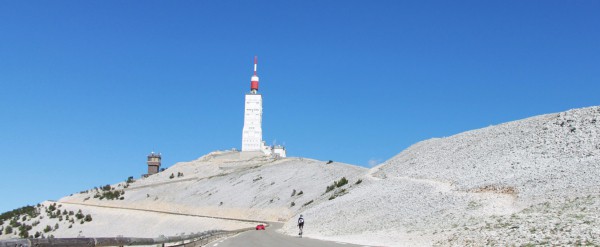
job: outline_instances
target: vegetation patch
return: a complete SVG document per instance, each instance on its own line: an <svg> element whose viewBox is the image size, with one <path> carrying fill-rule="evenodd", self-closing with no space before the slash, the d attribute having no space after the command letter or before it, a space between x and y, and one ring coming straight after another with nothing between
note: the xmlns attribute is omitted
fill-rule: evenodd
<svg viewBox="0 0 600 247"><path fill-rule="evenodd" d="M348 184L348 180L344 177L343 177L339 180L334 182L332 185L328 186L327 186L325 194L335 189L343 186L347 184Z"/></svg>
<svg viewBox="0 0 600 247"><path fill-rule="evenodd" d="M95 188L96 192L94 196L94 198L111 200L115 200L119 199L122 200L124 199L123 195L126 193L122 190L117 190L109 185L105 185L100 188L101 189Z"/></svg>
<svg viewBox="0 0 600 247"><path fill-rule="evenodd" d="M30 217L30 218L34 218L38 216L40 214L36 207L32 206L25 206L20 208L3 213L0 216L0 222L8 221L16 216L24 215L24 214Z"/></svg>
<svg viewBox="0 0 600 247"><path fill-rule="evenodd" d="M347 189L344 189L336 191L333 195L329 197L329 200L332 200L340 196L344 195L348 193L346 190Z"/></svg>

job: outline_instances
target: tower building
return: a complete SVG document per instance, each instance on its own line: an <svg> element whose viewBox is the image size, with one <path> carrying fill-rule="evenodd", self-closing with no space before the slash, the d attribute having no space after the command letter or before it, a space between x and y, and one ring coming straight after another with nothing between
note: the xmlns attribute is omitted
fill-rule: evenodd
<svg viewBox="0 0 600 247"><path fill-rule="evenodd" d="M250 92L245 95L245 110L242 143L242 152L253 151L265 151L266 149L265 145L262 139L262 95L258 93L259 83L259 78L257 75L257 56L254 59L254 73L251 78L251 83Z"/></svg>
<svg viewBox="0 0 600 247"><path fill-rule="evenodd" d="M242 138L242 152L261 152L267 155L273 155L279 157L286 157L286 152L285 147L280 146L272 147L266 145L262 138L262 95L258 93L259 85L259 78L257 74L257 58L255 55L254 62L254 73L251 78L250 91L245 96L245 103L244 122Z"/></svg>
<svg viewBox="0 0 600 247"><path fill-rule="evenodd" d="M147 175L152 175L157 173L160 171L161 161L161 153L157 154L153 152L151 152L147 157L148 172Z"/></svg>

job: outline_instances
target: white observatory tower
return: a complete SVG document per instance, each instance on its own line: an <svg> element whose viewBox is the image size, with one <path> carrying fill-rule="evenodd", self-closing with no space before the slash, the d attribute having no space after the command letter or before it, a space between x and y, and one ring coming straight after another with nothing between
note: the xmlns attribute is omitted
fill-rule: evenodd
<svg viewBox="0 0 600 247"><path fill-rule="evenodd" d="M267 154L268 150L262 139L262 95L258 93L258 88L259 78L257 75L257 57L254 58L254 73L251 79L251 91L245 95L245 110L242 143L242 152L255 151L261 151Z"/></svg>
<svg viewBox="0 0 600 247"><path fill-rule="evenodd" d="M254 73L251 79L251 91L245 95L245 110L243 131L242 140L242 152L255 152L258 154L271 155L277 157L287 157L287 152L285 147L279 145L275 146L267 146L265 142L262 139L262 95L258 93L259 79L257 75L257 58L255 55L254 62Z"/></svg>

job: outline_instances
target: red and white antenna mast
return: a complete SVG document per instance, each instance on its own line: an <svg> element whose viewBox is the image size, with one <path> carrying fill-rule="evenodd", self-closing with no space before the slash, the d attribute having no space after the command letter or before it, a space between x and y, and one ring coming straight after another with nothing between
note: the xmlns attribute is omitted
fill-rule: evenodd
<svg viewBox="0 0 600 247"><path fill-rule="evenodd" d="M251 92L254 94L256 94L258 90L258 87L259 79L257 75L257 56L255 56L254 61L254 73L252 77L251 78Z"/></svg>

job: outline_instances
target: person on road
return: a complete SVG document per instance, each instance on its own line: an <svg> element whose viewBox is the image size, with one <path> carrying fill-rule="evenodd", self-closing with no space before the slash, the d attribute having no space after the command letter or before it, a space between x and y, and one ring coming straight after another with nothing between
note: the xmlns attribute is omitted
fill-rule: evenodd
<svg viewBox="0 0 600 247"><path fill-rule="evenodd" d="M303 231L304 222L303 215L300 215L299 219L298 220L299 233L300 237L301 235L302 237Z"/></svg>

